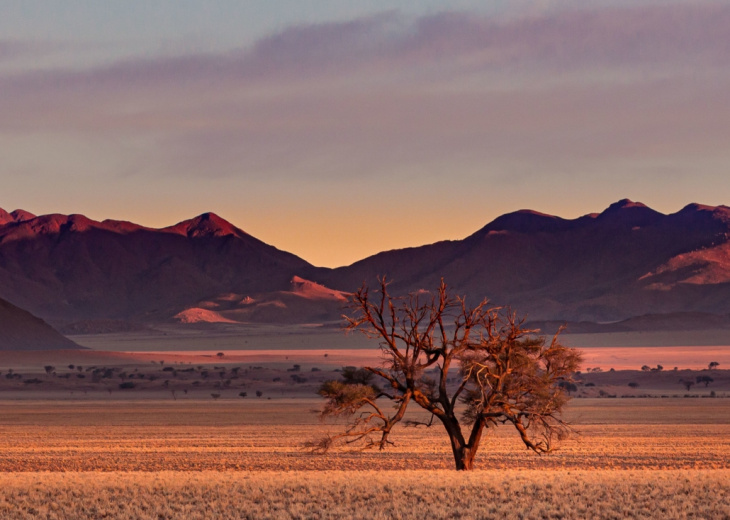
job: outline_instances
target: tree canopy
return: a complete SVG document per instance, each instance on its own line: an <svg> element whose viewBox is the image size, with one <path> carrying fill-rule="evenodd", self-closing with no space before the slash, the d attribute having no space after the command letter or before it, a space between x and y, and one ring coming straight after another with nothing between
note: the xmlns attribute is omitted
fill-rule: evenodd
<svg viewBox="0 0 730 520"><path fill-rule="evenodd" d="M349 421L344 431L310 444L314 449L326 450L339 442L359 444L364 447L387 448L393 427L404 421L407 408L412 403L431 413L432 421L443 426L451 443L456 469L471 469L485 429L504 424L513 426L526 447L538 453L550 452L569 427L561 417L561 412L569 397L567 393L581 359L579 351L560 345L557 333L550 341L524 326L524 320L508 309L490 306L486 299L471 308L464 297L451 295L443 281L434 293L422 291L400 298L389 295L387 280L382 279L377 290L371 292L365 284L351 298L351 313L345 317L348 331L359 331L379 341L383 360L381 366L349 371L341 381L326 381L318 391L326 400L321 417L347 417ZM387 400L395 405L385 407Z"/></svg>

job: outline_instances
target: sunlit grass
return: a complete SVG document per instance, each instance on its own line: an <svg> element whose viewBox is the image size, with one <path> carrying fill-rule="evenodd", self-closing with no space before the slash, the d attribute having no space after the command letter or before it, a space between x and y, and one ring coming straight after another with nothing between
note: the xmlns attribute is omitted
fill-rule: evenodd
<svg viewBox="0 0 730 520"><path fill-rule="evenodd" d="M568 518L604 518L725 519L730 515L730 471L683 470L661 471L478 471L470 472L412 470L387 472L369 471L266 472L51 473L20 473L0 475L0 517L5 519L46 518L50 519L143 518L257 518L492 518L521 519Z"/></svg>
<svg viewBox="0 0 730 520"><path fill-rule="evenodd" d="M468 474L452 471L453 463L446 437L439 428L402 428L393 437L397 444L385 452L363 452L345 449L315 456L302 448L303 442L339 426L322 425L310 411L319 401L297 400L82 402L52 402L48 401L0 402L0 519L193 518L693 518L730 518L730 400L574 400L568 414L580 434L565 441L558 452L541 457L525 450L510 429L498 429L486 439L477 458L477 470Z"/></svg>

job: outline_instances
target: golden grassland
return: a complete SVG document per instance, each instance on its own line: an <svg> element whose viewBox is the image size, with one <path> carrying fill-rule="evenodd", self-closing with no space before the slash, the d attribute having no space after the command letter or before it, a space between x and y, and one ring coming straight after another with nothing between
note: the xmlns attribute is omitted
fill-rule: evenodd
<svg viewBox="0 0 730 520"><path fill-rule="evenodd" d="M320 423L312 411L321 403L315 399L296 399L202 400L46 400L0 401L0 518L81 518L554 518L730 518L730 399L574 399L566 414L580 434L564 441L559 451L540 457L525 450L506 426L492 432L479 452L476 472L454 472L446 436L437 428L402 428L394 433L395 446L384 452L340 449L324 455L309 454L301 444L340 426Z"/></svg>
<svg viewBox="0 0 730 520"><path fill-rule="evenodd" d="M231 400L126 401L44 401L0 402L0 472L44 471L248 471L281 470L318 471L327 469L362 470L450 469L453 464L447 438L439 427L402 427L393 434L396 445L383 452L342 449L323 455L309 454L301 444L342 426L320 423L314 411L321 403L315 399ZM574 399L567 414L579 434L565 440L557 452L540 457L524 449L515 434L506 427L496 428L483 443L476 466L483 469L730 469L730 399Z"/></svg>
<svg viewBox="0 0 730 520"><path fill-rule="evenodd" d="M278 519L301 518L389 518L484 518L525 519L598 518L727 519L730 515L730 473L726 470L612 471L608 470L559 472L502 470L491 470L470 472L410 470L386 472L376 471L267 472L247 473L238 472L76 473L21 473L0 475L0 517L9 520L31 518L63 519L72 518L208 519L215 518Z"/></svg>
<svg viewBox="0 0 730 520"><path fill-rule="evenodd" d="M324 379L338 378L342 364L361 364L362 358L349 354L319 351L290 357L291 352L237 355L228 353L168 354L73 353L80 358L4 356L0 375L0 519L41 518L513 518L730 518L730 370L586 370L581 376L566 415L578 431L554 453L541 457L525 450L514 433L505 426L490 432L477 457L477 472L455 473L447 438L439 427L399 428L392 437L396 444L385 452L339 449L321 456L307 452L301 445L343 426L320 423L314 411L323 404L313 394ZM711 375L708 386L697 378ZM682 381L696 382L689 390Z"/></svg>

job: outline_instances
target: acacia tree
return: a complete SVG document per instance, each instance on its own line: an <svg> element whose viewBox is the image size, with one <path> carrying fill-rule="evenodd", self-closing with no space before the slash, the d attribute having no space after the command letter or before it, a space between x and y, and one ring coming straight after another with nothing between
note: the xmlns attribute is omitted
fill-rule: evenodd
<svg viewBox="0 0 730 520"><path fill-rule="evenodd" d="M581 360L579 353L558 343L556 335L549 343L535 331L526 329L514 313L504 309L489 307L486 299L474 307L468 307L464 297L450 295L443 280L435 293L416 293L401 299L389 295L386 282L383 278L373 296L365 284L351 298L352 315L346 317L348 331L359 331L379 340L384 362L380 367L364 367L365 372L377 376L386 388L382 390L361 376L342 381L326 381L318 392L327 400L321 413L322 417L344 416L350 419L344 431L309 444L314 450L325 451L339 441L383 449L390 443L391 430L402 421L411 402L432 414L428 425L441 423L451 443L456 469L471 470L485 429L502 424L513 425L527 449L546 454L554 448L554 439L562 437L569 427L559 416L568 399L567 388ZM385 399L393 402L393 409L382 406Z"/></svg>

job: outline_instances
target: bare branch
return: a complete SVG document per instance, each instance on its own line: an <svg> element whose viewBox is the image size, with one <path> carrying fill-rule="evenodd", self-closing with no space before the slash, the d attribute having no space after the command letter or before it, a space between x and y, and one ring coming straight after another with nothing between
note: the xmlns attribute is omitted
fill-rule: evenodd
<svg viewBox="0 0 730 520"><path fill-rule="evenodd" d="M555 441L571 430L559 415L568 398L565 387L581 363L580 353L560 344L557 333L548 344L538 331L524 328L525 320L508 308L490 306L486 298L471 308L463 296L451 296L443 279L435 292L420 291L398 299L389 294L389 282L384 277L378 280L379 288L372 295L365 284L350 298L352 314L346 317L348 331L359 331L379 340L383 357L381 366L362 369L384 380L391 390L383 391L363 380L356 380L344 373L351 380L325 383L319 393L328 399L322 412L322 416L343 416L351 418L345 431L313 444L318 449L328 449L338 440L382 449L390 444L389 435L397 423L432 426L437 421L443 425L450 439L457 469L471 469L485 428L502 424L512 424L525 446L537 453L546 453L554 449ZM432 414L429 421L403 420L410 400ZM378 402L381 398L395 402L395 412L387 413ZM452 367L460 370L461 378L455 385L450 385L449 374ZM460 401L466 405L463 417L456 417L456 407ZM468 439L462 433L462 424L470 424Z"/></svg>

